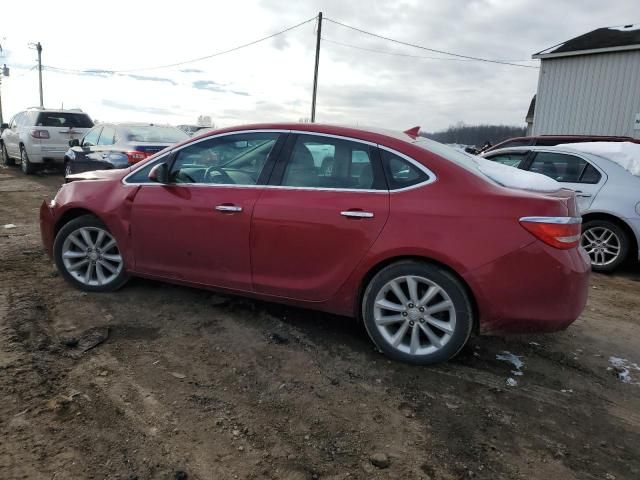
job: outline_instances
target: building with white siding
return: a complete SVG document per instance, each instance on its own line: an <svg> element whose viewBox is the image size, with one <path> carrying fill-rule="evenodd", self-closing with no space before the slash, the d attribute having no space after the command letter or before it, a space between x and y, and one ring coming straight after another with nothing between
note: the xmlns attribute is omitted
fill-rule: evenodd
<svg viewBox="0 0 640 480"><path fill-rule="evenodd" d="M600 28L535 54L532 58L541 60L540 72L531 128L531 135L565 134L630 136L640 138L640 25L626 25L618 27ZM527 116L530 121L531 112Z"/></svg>

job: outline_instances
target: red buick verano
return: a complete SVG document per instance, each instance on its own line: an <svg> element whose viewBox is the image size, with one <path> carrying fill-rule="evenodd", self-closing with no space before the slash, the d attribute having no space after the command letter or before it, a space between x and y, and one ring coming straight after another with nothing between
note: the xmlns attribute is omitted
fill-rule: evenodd
<svg viewBox="0 0 640 480"><path fill-rule="evenodd" d="M561 189L545 193L508 188L482 173L474 159L438 143L405 133L312 124L261 124L214 131L167 149L130 169L92 172L72 176L51 202L42 204L40 218L43 243L64 278L82 290L100 292L117 290L133 275L235 293L360 318L376 346L392 358L422 365L447 360L460 351L472 333L553 331L565 328L579 316L587 299L589 267L587 255L578 247L580 223L573 192Z"/></svg>

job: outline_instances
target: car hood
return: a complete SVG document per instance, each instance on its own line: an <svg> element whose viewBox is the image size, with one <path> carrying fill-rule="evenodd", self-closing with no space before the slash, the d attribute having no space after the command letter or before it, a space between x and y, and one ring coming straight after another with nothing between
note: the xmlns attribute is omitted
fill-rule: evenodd
<svg viewBox="0 0 640 480"><path fill-rule="evenodd" d="M127 168L123 169L101 170L90 171L81 173L68 175L66 178L67 182L93 180L91 181L102 180L117 180L122 178L131 171L131 168Z"/></svg>

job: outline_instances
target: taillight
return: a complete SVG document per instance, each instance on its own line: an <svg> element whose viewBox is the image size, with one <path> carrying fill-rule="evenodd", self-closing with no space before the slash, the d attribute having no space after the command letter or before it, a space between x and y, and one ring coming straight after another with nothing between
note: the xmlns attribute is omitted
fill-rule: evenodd
<svg viewBox="0 0 640 480"><path fill-rule="evenodd" d="M578 217L524 217L520 219L520 224L537 238L550 246L560 249L569 249L577 247L580 240L582 219Z"/></svg>
<svg viewBox="0 0 640 480"><path fill-rule="evenodd" d="M48 130L36 129L32 129L30 133L33 138L44 139L49 139L50 137Z"/></svg>
<svg viewBox="0 0 640 480"><path fill-rule="evenodd" d="M126 152L127 158L128 156L128 161L130 164L134 164L146 158L151 155L144 152L136 151L129 151L131 152Z"/></svg>

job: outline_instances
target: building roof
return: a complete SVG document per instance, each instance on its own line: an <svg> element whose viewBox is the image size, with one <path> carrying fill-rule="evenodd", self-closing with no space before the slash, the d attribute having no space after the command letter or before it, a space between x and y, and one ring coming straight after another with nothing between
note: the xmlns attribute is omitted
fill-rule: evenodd
<svg viewBox="0 0 640 480"><path fill-rule="evenodd" d="M601 28L597 29L574 38L567 41L544 50L533 55L532 58L548 58L581 55L590 54L612 52L626 50L640 49L640 24L627 24L629 25Z"/></svg>

